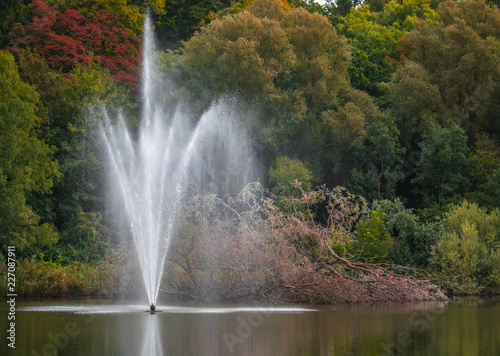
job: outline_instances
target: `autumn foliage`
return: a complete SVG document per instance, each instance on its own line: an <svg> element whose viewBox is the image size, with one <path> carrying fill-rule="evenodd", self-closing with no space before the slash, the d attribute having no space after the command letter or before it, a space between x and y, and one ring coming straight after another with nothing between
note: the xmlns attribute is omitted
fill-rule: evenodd
<svg viewBox="0 0 500 356"><path fill-rule="evenodd" d="M19 23L15 24L11 33L10 50L18 54L22 48L38 52L45 60L50 67L59 69L67 74L76 64L88 65L92 55L99 57L99 63L110 71L116 81L126 83L132 90L137 83L137 79L140 71L140 38L131 36L124 30L116 26L117 17L109 12L101 11L91 18L86 18L78 10L68 9L62 14L42 0L34 0L31 5L33 17L31 22L24 26Z"/></svg>
<svg viewBox="0 0 500 356"><path fill-rule="evenodd" d="M166 294L197 300L253 300L310 302L407 301L446 298L433 282L453 293L500 293L500 100L500 9L494 0L364 0L328 1L325 6L306 0L5 0L0 7L0 207L0 286L6 246L16 245L25 295L50 296L89 295L97 293L103 272L95 266L107 264L122 233L107 203L107 164L101 155L99 106L110 112L120 111L132 129L137 129L142 107L138 79L140 74L143 19L149 7L156 40L155 101L169 114L178 105L186 119L182 125L194 126L211 103L222 96L234 98L253 114L238 117L238 124L248 129L264 189L250 185L237 198L189 193L183 201L162 285ZM98 288L79 283L88 275ZM232 169L217 171L217 177L234 174ZM243 158L233 166L250 168ZM426 269L434 282L419 270ZM482 228L486 220L492 229ZM212 183L221 179L207 176ZM37 260L41 252L47 260Z"/></svg>

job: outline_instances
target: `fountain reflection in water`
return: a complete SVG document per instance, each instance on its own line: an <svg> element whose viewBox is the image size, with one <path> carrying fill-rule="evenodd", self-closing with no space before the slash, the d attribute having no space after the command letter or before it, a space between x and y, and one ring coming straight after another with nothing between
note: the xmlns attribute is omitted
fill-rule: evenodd
<svg viewBox="0 0 500 356"><path fill-rule="evenodd" d="M160 356L164 355L161 336L162 332L159 321L157 317L152 317L150 318L144 318L142 327L143 335L141 351L140 356Z"/></svg>
<svg viewBox="0 0 500 356"><path fill-rule="evenodd" d="M161 90L154 62L153 38L149 16L147 16L144 33L143 72L143 107L140 127L137 133L129 131L122 115L115 120L104 114L102 136L109 155L111 184L125 213L129 228L135 244L147 294L150 305L156 305L161 278L169 245L174 234L176 214L189 182L197 184L206 190L215 191L210 187L215 187L219 190L238 189L250 180L254 180L253 171L253 154L249 147L245 131L235 121L237 102L233 99L222 99L213 104L192 127L188 124L192 121L185 106L179 105L175 111L166 109L161 103Z"/></svg>

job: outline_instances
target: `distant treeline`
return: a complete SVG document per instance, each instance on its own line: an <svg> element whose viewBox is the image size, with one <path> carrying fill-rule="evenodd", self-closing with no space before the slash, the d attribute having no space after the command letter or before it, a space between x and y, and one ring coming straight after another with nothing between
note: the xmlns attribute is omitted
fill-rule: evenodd
<svg viewBox="0 0 500 356"><path fill-rule="evenodd" d="M33 0L9 0L0 8L0 216L1 266L8 246L14 244L28 284L41 269L50 275L86 277L82 271L92 271L92 281L86 286L52 288L23 286L27 294L73 294L92 294L110 278L116 278L128 252L119 242L122 231L107 204L106 161L100 156L98 126L100 104L104 104L112 112L122 111L131 127L136 127L140 115L142 28L147 11L151 14L157 39L156 51L165 102L184 101L192 108L193 121L218 97L231 94L257 114L247 125L265 170L263 194L272 201L273 210L267 210L269 230L261 231L262 252L280 242L263 238L279 230L291 265L307 268L307 273L362 283L380 268L409 280L417 268L450 293L500 292L500 13L497 2L481 0L404 0L330 1L324 6L305 0L208 0L196 2L161 0ZM251 268L266 268L266 259L241 271L232 259L229 266L186 265L191 259L182 260L183 246L180 242L171 251L168 288L181 296L202 299L222 293L202 293L200 284L227 290L223 298L230 298L231 283L253 296L270 287L269 298L320 301L357 300L343 296L322 297L317 285L340 286L323 280L308 279L309 292L289 297L298 290L277 273L261 276L261 290L245 289L244 276L256 278ZM328 195L334 191L355 205L331 207ZM303 270L288 270L299 283ZM380 300L379 296L364 295L359 300ZM386 274L386 283L404 283ZM271 225L278 216L283 226ZM60 277L46 277L47 285ZM294 223L303 230L290 232ZM260 249L250 245L248 255ZM346 223L344 216L357 217ZM239 285L230 278L242 278Z"/></svg>

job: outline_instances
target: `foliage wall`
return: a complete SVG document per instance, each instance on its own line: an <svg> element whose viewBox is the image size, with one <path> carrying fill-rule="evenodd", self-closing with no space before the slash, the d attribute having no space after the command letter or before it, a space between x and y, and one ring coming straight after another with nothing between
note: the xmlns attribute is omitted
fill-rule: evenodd
<svg viewBox="0 0 500 356"><path fill-rule="evenodd" d="M231 1L121 0L105 1L11 0L0 11L0 63L2 80L0 108L0 237L3 253L12 243L25 261L98 264L118 261L123 252L117 244L122 233L107 205L106 160L101 156L98 128L102 103L112 112L122 111L131 127L136 127L140 108L142 24L147 11L153 18L157 40L156 51L165 102L184 100L192 109L192 123L218 96L231 94L256 113L256 119L247 123L266 173L261 179L278 212L309 214L302 223L327 228L332 214L347 208L341 205L332 210L325 201L308 205L303 198L317 189L343 189L365 205L354 225L338 224L330 233L349 237L328 247L337 257L367 265L384 264L423 268L444 287L453 292L499 291L498 262L500 251L499 225L500 187L500 11L495 1L473 0L332 1L323 6L304 0L249 0ZM300 258L321 259L319 240L300 235L300 254L288 251L290 263L298 266ZM323 260L324 265L307 265L324 272L333 267ZM178 248L169 262L181 266Z"/></svg>

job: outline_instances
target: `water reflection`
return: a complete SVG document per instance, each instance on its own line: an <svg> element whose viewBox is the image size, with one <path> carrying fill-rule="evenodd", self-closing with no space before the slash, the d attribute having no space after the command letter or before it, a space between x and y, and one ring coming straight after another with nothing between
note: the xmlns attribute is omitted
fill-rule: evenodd
<svg viewBox="0 0 500 356"><path fill-rule="evenodd" d="M458 302L446 303L417 303L369 305L262 308L221 305L210 307L201 307L191 304L175 306L158 306L163 312L151 315L147 311L147 305L104 305L102 301L67 302L63 301L49 301L30 303L19 301L16 317L16 351L0 349L0 355L56 355L62 356L167 355L233 355L244 356L261 355L286 356L299 355L307 356L328 355L365 355L369 356L392 355L412 356L435 355L479 356L500 355L500 300L466 299ZM0 329L6 328L5 306L0 306Z"/></svg>
<svg viewBox="0 0 500 356"><path fill-rule="evenodd" d="M149 314L143 321L142 325L143 335L142 346L140 355L143 356L167 356L163 351L162 341L161 337L162 331L160 323L158 321L158 315L154 314Z"/></svg>

